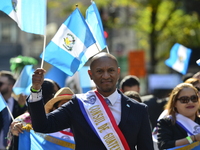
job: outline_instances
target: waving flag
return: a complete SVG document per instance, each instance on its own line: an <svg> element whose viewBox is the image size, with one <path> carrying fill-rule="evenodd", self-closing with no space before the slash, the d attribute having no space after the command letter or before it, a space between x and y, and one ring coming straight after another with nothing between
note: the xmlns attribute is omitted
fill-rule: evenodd
<svg viewBox="0 0 200 150"><path fill-rule="evenodd" d="M90 28L91 32L92 32L94 37L97 42L98 47L101 51L102 50L107 46L106 41L104 34L104 31L100 15L97 7L95 3L95 2L92 1L92 3L86 11L86 19L85 19Z"/></svg>
<svg viewBox="0 0 200 150"><path fill-rule="evenodd" d="M0 10L7 14L8 15L14 20L23 31L31 33L44 35L45 34L46 20L46 0L1 0L0 5Z"/></svg>
<svg viewBox="0 0 200 150"><path fill-rule="evenodd" d="M52 69L51 67L50 70L45 74L45 78L51 79L52 80L59 84L59 86L62 87L60 88L65 87L65 81L68 76L68 75L59 69L53 66L52 65Z"/></svg>
<svg viewBox="0 0 200 150"><path fill-rule="evenodd" d="M19 77L13 87L13 90L16 95L22 94L29 95L30 93L30 89L32 82L32 77L33 71L34 73L33 66L31 65L26 65L23 69Z"/></svg>
<svg viewBox="0 0 200 150"><path fill-rule="evenodd" d="M46 48L44 58L45 61L58 68L67 74L71 76L85 64L89 58L99 52L99 51L96 46L96 42L88 26L80 12L78 8L76 8L63 24L61 26L54 37L53 38Z"/></svg>
<svg viewBox="0 0 200 150"><path fill-rule="evenodd" d="M7 104L4 99L2 95L0 93L0 113L7 105Z"/></svg>
<svg viewBox="0 0 200 150"><path fill-rule="evenodd" d="M24 130L22 135L21 133L19 136L19 150L71 150L75 149L75 145L74 141L51 136L50 135L34 132L33 130L29 130L31 131L29 132L25 130Z"/></svg>
<svg viewBox="0 0 200 150"><path fill-rule="evenodd" d="M94 80L91 80L87 72L88 72L89 68L89 66L85 66L83 67L79 70L79 74L80 88L82 89L81 93L86 93L88 91L93 89L94 87L95 89L95 85L93 81Z"/></svg>
<svg viewBox="0 0 200 150"><path fill-rule="evenodd" d="M187 73L187 71L189 63L190 58L192 51L191 49L184 47L184 46L177 43L172 47L172 48L170 52L170 58L165 61L165 64L175 70L183 74L183 75Z"/></svg>

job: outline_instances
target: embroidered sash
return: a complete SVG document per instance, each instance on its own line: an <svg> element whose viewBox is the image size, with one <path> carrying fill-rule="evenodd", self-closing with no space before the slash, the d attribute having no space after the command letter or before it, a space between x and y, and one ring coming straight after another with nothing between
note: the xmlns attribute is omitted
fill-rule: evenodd
<svg viewBox="0 0 200 150"><path fill-rule="evenodd" d="M176 121L177 119L176 123L181 126L185 131L186 129L186 131L189 136L191 135L195 135L199 133L200 133L200 125L188 118L180 114L177 114L176 117Z"/></svg>
<svg viewBox="0 0 200 150"><path fill-rule="evenodd" d="M107 149L127 150L130 150L125 138L120 130L117 125L112 113L101 95L98 92L90 91L85 94L76 94L76 95L78 99L79 105L84 116L90 126L94 132L101 140Z"/></svg>

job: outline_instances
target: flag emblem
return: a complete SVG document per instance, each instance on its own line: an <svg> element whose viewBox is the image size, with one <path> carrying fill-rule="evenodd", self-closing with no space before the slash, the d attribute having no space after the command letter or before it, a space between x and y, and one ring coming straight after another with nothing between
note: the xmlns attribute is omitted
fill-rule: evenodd
<svg viewBox="0 0 200 150"><path fill-rule="evenodd" d="M184 60L185 59L181 56L179 56L178 59L180 62L183 62Z"/></svg>
<svg viewBox="0 0 200 150"><path fill-rule="evenodd" d="M13 8L16 13L17 1L17 0L13 0L12 3Z"/></svg>
<svg viewBox="0 0 200 150"><path fill-rule="evenodd" d="M64 38L64 42L63 46L69 51L71 51L75 43L75 39L73 35L69 33L68 33L66 38Z"/></svg>

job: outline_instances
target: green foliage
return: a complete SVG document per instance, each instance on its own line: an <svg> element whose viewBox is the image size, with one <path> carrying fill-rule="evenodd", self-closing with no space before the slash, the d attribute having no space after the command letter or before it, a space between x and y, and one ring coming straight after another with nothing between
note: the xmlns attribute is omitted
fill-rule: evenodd
<svg viewBox="0 0 200 150"><path fill-rule="evenodd" d="M19 74L24 67L24 66L29 65L37 65L38 63L38 62L35 58L31 57L23 56L20 55L16 57L10 59L10 64L11 64L10 68L13 73L18 74Z"/></svg>
<svg viewBox="0 0 200 150"><path fill-rule="evenodd" d="M105 15L102 20L106 30L110 30L118 28L131 28L134 30L138 43L138 49L144 49L147 55L147 59L149 60L152 67L162 64L163 65L164 60L168 58L170 50L174 43L179 43L186 46L191 48L200 46L200 24L199 15L195 12L187 13L184 8L184 1L180 0L94 0L99 10L104 10ZM63 16L70 13L75 9L75 3L64 0L55 1L53 0L49 0L48 3L49 8L57 7ZM84 3L78 3L80 11L85 15L85 11L90 4L90 2ZM126 9L128 13L126 14L128 19L120 18L119 13L122 7ZM126 21L121 21L124 19Z"/></svg>

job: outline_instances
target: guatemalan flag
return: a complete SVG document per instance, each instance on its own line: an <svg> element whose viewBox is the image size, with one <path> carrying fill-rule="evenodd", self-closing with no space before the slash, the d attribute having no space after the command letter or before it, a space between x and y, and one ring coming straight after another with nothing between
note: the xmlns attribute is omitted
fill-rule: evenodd
<svg viewBox="0 0 200 150"><path fill-rule="evenodd" d="M86 93L88 91L93 89L94 87L95 89L95 85L93 81L94 80L91 80L87 72L88 72L89 68L89 66L85 66L83 67L79 70L79 74L80 88L82 89L81 93Z"/></svg>
<svg viewBox="0 0 200 150"><path fill-rule="evenodd" d="M0 113L6 106L7 108L7 103L6 102L0 92Z"/></svg>
<svg viewBox="0 0 200 150"><path fill-rule="evenodd" d="M97 7L94 1L92 1L92 3L88 8L86 11L86 19L85 19L90 28L90 29L92 32L94 37L97 42L98 47L101 51L102 50L107 47L106 40L104 35L104 31L100 15Z"/></svg>
<svg viewBox="0 0 200 150"><path fill-rule="evenodd" d="M97 43L96 42L88 26L80 12L78 8L76 8L63 24L61 26L51 41L46 48L44 58L45 61L58 68L70 76L71 76L78 70L83 67L86 62L87 62L89 58L98 53L99 51L95 43ZM42 53L41 56L43 55Z"/></svg>
<svg viewBox="0 0 200 150"><path fill-rule="evenodd" d="M192 50L180 44L176 43L172 48L170 52L170 58L165 61L165 64L175 70L183 74L183 75L187 73L187 71Z"/></svg>
<svg viewBox="0 0 200 150"><path fill-rule="evenodd" d="M31 33L44 35L45 34L46 20L46 0L1 0L0 3L0 10L2 11L11 17L18 25L23 31Z"/></svg>
<svg viewBox="0 0 200 150"><path fill-rule="evenodd" d="M23 130L23 135L21 132L19 135L19 144L18 149L21 150L74 150L75 148L75 142L71 140L57 137L52 136L45 134L34 132L33 130L27 131L29 130Z"/></svg>
<svg viewBox="0 0 200 150"><path fill-rule="evenodd" d="M56 82L57 84L58 82L58 84L61 88L64 87L65 87L66 77L67 79L68 75L59 69L54 66L52 66L45 75L45 78L50 79Z"/></svg>
<svg viewBox="0 0 200 150"><path fill-rule="evenodd" d="M32 83L32 75L34 71L33 66L34 65L26 65L21 72L20 75L15 83L13 87L13 91L16 95L23 94L28 96L30 94L30 90Z"/></svg>

